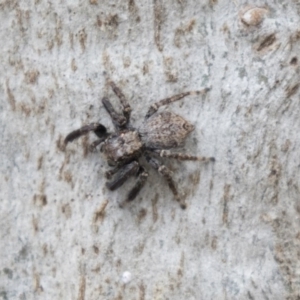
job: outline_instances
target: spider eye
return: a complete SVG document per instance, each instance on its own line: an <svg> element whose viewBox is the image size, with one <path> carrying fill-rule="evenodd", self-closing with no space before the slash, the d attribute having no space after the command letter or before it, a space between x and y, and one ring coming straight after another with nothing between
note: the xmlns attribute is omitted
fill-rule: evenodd
<svg viewBox="0 0 300 300"><path fill-rule="evenodd" d="M99 124L95 130L96 131L94 131L97 136L100 137L101 137L106 134L107 130L106 130L105 126L104 126L101 124Z"/></svg>
<svg viewBox="0 0 300 300"><path fill-rule="evenodd" d="M186 122L187 123L184 123L183 127L186 131L190 132L194 130L195 127L191 124Z"/></svg>

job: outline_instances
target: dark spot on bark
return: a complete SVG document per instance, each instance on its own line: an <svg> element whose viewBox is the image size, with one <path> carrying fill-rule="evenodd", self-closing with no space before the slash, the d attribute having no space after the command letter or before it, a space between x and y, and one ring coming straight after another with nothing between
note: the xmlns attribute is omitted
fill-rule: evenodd
<svg viewBox="0 0 300 300"><path fill-rule="evenodd" d="M223 214L222 218L223 224L228 225L228 212L229 214L228 202L229 202L231 197L230 196L230 191L231 185L227 184L226 183L224 187L223 204Z"/></svg>
<svg viewBox="0 0 300 300"><path fill-rule="evenodd" d="M33 84L36 83L37 80L39 75L40 74L38 70L30 70L25 73L25 82L29 84Z"/></svg>
<svg viewBox="0 0 300 300"><path fill-rule="evenodd" d="M65 182L66 180L66 182L71 184L72 186L72 175L69 171L65 171L63 174L63 178Z"/></svg>
<svg viewBox="0 0 300 300"><path fill-rule="evenodd" d="M276 40L276 35L274 34L270 34L272 35L267 36L259 45L257 48L257 51L261 51L268 47L270 47Z"/></svg>
<svg viewBox="0 0 300 300"><path fill-rule="evenodd" d="M163 50L163 47L161 39L161 29L164 17L164 8L161 2L162 1L154 0L153 4L154 12L154 34L155 43L157 47L160 52Z"/></svg>
<svg viewBox="0 0 300 300"><path fill-rule="evenodd" d="M84 52L86 48L87 34L85 31L85 29L81 29L83 30L80 30L78 35L80 44L82 49L82 52Z"/></svg>
<svg viewBox="0 0 300 300"><path fill-rule="evenodd" d="M102 223L105 216L105 209L108 203L108 200L105 200L101 205L99 209L95 212L94 217L94 223L100 222Z"/></svg>
<svg viewBox="0 0 300 300"><path fill-rule="evenodd" d="M3 300L8 300L7 293L6 291L1 291L0 293L0 297L1 296Z"/></svg>
<svg viewBox="0 0 300 300"><path fill-rule="evenodd" d="M153 222L154 224L157 220L158 219L157 204L159 196L157 193L156 193L154 198L153 198L151 202L152 202L152 214Z"/></svg>
<svg viewBox="0 0 300 300"><path fill-rule="evenodd" d="M145 218L147 214L147 210L144 208L142 208L139 212L138 217L138 221L139 223Z"/></svg>
<svg viewBox="0 0 300 300"><path fill-rule="evenodd" d="M290 62L291 65L297 65L298 61L297 57L293 57Z"/></svg>
<svg viewBox="0 0 300 300"><path fill-rule="evenodd" d="M37 169L38 170L40 170L42 166L43 162L43 156L41 155L38 160Z"/></svg>
<svg viewBox="0 0 300 300"><path fill-rule="evenodd" d="M43 254L45 257L48 253L48 248L47 244L43 244L42 248L43 252Z"/></svg>
<svg viewBox="0 0 300 300"><path fill-rule="evenodd" d="M287 95L288 98L292 96L296 93L299 88L300 84L298 83L294 85L291 87L289 87L286 89Z"/></svg>
<svg viewBox="0 0 300 300"><path fill-rule="evenodd" d="M34 204L41 207L44 206L48 205L47 204L47 196L44 194L34 194L33 199Z"/></svg>
<svg viewBox="0 0 300 300"><path fill-rule="evenodd" d="M99 248L95 245L94 244L93 249L95 254L99 254Z"/></svg>
<svg viewBox="0 0 300 300"><path fill-rule="evenodd" d="M5 275L7 275L8 278L11 279L13 278L13 271L12 270L8 268L4 268L3 271Z"/></svg>
<svg viewBox="0 0 300 300"><path fill-rule="evenodd" d="M32 217L32 226L33 224L34 233L37 233L39 228L38 227L38 220L34 217Z"/></svg>
<svg viewBox="0 0 300 300"><path fill-rule="evenodd" d="M60 135L59 136L59 137L56 141L56 145L57 149L63 152L65 149L65 145L63 137Z"/></svg>
<svg viewBox="0 0 300 300"><path fill-rule="evenodd" d="M17 110L16 109L16 103L15 98L9 86L9 80L6 80L6 86L8 98L8 101L13 111Z"/></svg>
<svg viewBox="0 0 300 300"><path fill-rule="evenodd" d="M65 218L70 218L72 214L72 212L70 204L66 204L62 206L62 213L67 217Z"/></svg>
<svg viewBox="0 0 300 300"><path fill-rule="evenodd" d="M145 291L146 289L144 284L142 282L139 286L139 300L145 300Z"/></svg>
<svg viewBox="0 0 300 300"><path fill-rule="evenodd" d="M26 259L29 253L29 250L27 246L25 246L27 245L23 246L19 253L19 258L22 259Z"/></svg>
<svg viewBox="0 0 300 300"><path fill-rule="evenodd" d="M99 16L97 14L97 26L101 27L102 26L102 22Z"/></svg>
<svg viewBox="0 0 300 300"><path fill-rule="evenodd" d="M85 298L86 282L86 281L85 277L82 277L80 281L79 288L78 300L84 300Z"/></svg>
<svg viewBox="0 0 300 300"><path fill-rule="evenodd" d="M129 0L128 2L128 6L129 12L134 13L132 14L137 13L137 7L134 0Z"/></svg>
<svg viewBox="0 0 300 300"><path fill-rule="evenodd" d="M214 236L212 239L211 244L212 249L215 250L217 249L217 237Z"/></svg>
<svg viewBox="0 0 300 300"><path fill-rule="evenodd" d="M20 110L23 114L24 113L26 117L29 117L31 113L31 109L30 106L23 102L21 104L20 102L17 106L19 111Z"/></svg>

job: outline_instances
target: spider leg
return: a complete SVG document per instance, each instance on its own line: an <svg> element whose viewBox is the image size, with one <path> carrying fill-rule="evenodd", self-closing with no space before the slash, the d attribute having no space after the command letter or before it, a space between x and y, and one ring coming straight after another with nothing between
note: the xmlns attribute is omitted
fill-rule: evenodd
<svg viewBox="0 0 300 300"><path fill-rule="evenodd" d="M122 166L118 169L113 169L112 171L116 174L114 179L106 183L107 188L112 191L117 189L122 186L129 177L137 173L139 168L139 165L137 161L133 161L130 163Z"/></svg>
<svg viewBox="0 0 300 300"><path fill-rule="evenodd" d="M161 157L172 158L179 160L183 160L200 161L205 162L205 163L210 161L214 162L216 158L212 157L208 157L194 156L188 154L180 153L173 153L168 150L154 150L153 152L157 154Z"/></svg>
<svg viewBox="0 0 300 300"><path fill-rule="evenodd" d="M148 177L148 173L143 169L145 168L140 167L138 178L135 184L131 190L129 192L126 199L121 204L120 202L120 207L122 207L127 203L133 201L139 193L140 191L143 187Z"/></svg>
<svg viewBox="0 0 300 300"><path fill-rule="evenodd" d="M110 82L108 82L111 87L116 95L118 96L122 105L123 109L124 116L126 117L127 122L129 121L130 117L131 110L132 110L127 100L122 92L120 88L117 87L115 83L111 80L108 81Z"/></svg>
<svg viewBox="0 0 300 300"><path fill-rule="evenodd" d="M117 166L105 172L105 176L107 179L111 179L113 175L117 173L124 165L117 165Z"/></svg>
<svg viewBox="0 0 300 300"><path fill-rule="evenodd" d="M100 138L105 137L107 136L107 132L106 127L99 123L93 123L86 125L78 129L73 131L67 135L64 141L66 145L69 142L71 142L76 139L83 135L87 134L88 132L92 131Z"/></svg>
<svg viewBox="0 0 300 300"><path fill-rule="evenodd" d="M164 165L156 159L147 155L145 157L148 163L162 175L166 180L170 189L175 197L176 201L178 201L179 202L182 209L186 209L186 205L184 201L180 199L179 194L176 187L175 183L172 178L172 172Z"/></svg>
<svg viewBox="0 0 300 300"><path fill-rule="evenodd" d="M114 108L111 103L107 97L104 97L102 100L102 102L106 110L110 116L113 121L114 125L120 128L121 127L122 127L127 124L127 119L122 115L116 112Z"/></svg>
<svg viewBox="0 0 300 300"><path fill-rule="evenodd" d="M91 152L94 152L97 146L103 142L104 142L107 137L108 136L104 136L99 139L90 144L89 149Z"/></svg>
<svg viewBox="0 0 300 300"><path fill-rule="evenodd" d="M129 192L126 201L128 201L129 202L134 200L144 185L148 177L148 174L142 167L141 170L135 185Z"/></svg>
<svg viewBox="0 0 300 300"><path fill-rule="evenodd" d="M191 91L178 94L168 98L163 99L155 103L150 106L146 115L146 118L148 118L156 112L159 108L159 107L170 104L183 98L189 95L195 95L206 94L209 90L209 88L205 88L205 89L198 91Z"/></svg>

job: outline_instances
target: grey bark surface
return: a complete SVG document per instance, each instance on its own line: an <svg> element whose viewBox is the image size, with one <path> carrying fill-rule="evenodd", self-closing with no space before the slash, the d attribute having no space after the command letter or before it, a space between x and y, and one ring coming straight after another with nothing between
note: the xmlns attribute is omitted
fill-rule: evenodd
<svg viewBox="0 0 300 300"><path fill-rule="evenodd" d="M107 0L73 1L0 1L1 70L0 103L1 144L0 159L0 232L1 236L0 265L0 299L137 299L300 299L300 229L299 178L300 116L299 101L300 5L295 1L199 1L191 0L163 1L111 1ZM106 95L117 106L119 102L107 84L104 73L121 87L133 109L132 124L139 127L151 103L177 93L211 87L206 96L190 96L179 102L160 109L180 114L195 126L185 145L186 153L216 157L216 163L180 162L164 159L171 169L188 206L186 210L181 210L167 186L160 176L148 167L149 178L138 199L121 210L118 206L134 183L132 179L118 191L110 192L105 188L105 172L109 169L102 154L88 152L88 145L96 138L92 134L76 141L64 148L63 139L70 131L90 122L100 121L112 130L113 126L100 101Z"/></svg>

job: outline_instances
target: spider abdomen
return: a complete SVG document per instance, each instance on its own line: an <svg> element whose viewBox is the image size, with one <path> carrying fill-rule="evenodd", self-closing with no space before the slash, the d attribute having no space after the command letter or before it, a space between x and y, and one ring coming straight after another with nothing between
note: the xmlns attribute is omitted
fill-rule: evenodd
<svg viewBox="0 0 300 300"><path fill-rule="evenodd" d="M143 143L146 148L153 149L169 149L178 147L182 146L186 138L190 132L194 130L194 126L182 117L171 112L162 112L153 115L143 123L143 124L139 129L140 136Z"/></svg>

